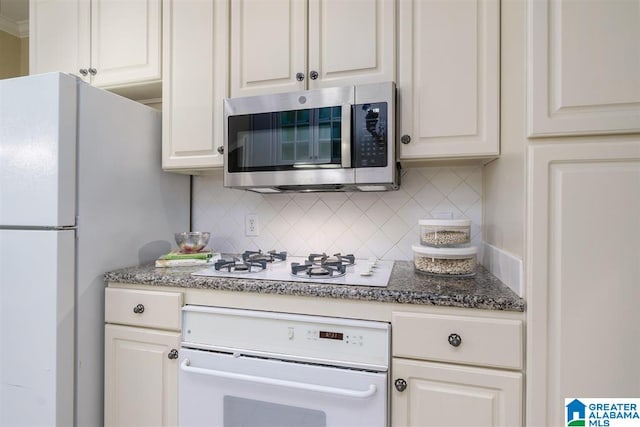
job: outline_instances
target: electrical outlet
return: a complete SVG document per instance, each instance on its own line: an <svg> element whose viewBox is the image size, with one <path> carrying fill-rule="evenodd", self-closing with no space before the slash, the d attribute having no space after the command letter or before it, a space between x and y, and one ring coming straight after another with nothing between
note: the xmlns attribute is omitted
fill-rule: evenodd
<svg viewBox="0 0 640 427"><path fill-rule="evenodd" d="M245 235L248 236L258 236L259 234L259 230L258 219L257 215L253 214L247 214L245 217Z"/></svg>

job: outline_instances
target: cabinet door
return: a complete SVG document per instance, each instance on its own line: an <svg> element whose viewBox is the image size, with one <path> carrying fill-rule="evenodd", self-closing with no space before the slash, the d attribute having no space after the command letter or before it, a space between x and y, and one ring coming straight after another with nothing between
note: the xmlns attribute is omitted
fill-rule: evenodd
<svg viewBox="0 0 640 427"><path fill-rule="evenodd" d="M100 87L119 86L161 79L161 53L162 43L161 0L91 0L91 67L97 71L96 75L92 77L92 83Z"/></svg>
<svg viewBox="0 0 640 427"><path fill-rule="evenodd" d="M392 364L392 383L402 378L408 386L402 393L392 385L392 426L397 427L411 426L430 427L492 427L497 426L512 427L522 425L522 374L518 373L495 370L416 361L394 358Z"/></svg>
<svg viewBox="0 0 640 427"><path fill-rule="evenodd" d="M560 0L556 1L529 1L528 37L529 41L528 64L528 136L574 135L616 133L631 133L640 131L640 3L632 0L620 0L580 2Z"/></svg>
<svg viewBox="0 0 640 427"><path fill-rule="evenodd" d="M307 75L309 89L324 87L376 82L395 81L395 0L367 0L355 1L333 0L309 0L309 65ZM319 74L315 80L309 76L314 71Z"/></svg>
<svg viewBox="0 0 640 427"><path fill-rule="evenodd" d="M531 146L528 153L530 173L528 194L527 231L527 348L527 426L562 425L565 417L564 399L574 397L616 398L640 396L640 312L638 308L640 291L640 137L592 139L588 142L578 143L565 142Z"/></svg>
<svg viewBox="0 0 640 427"><path fill-rule="evenodd" d="M223 98L227 95L228 33L228 0L203 1L199 0L164 0L164 67L163 90L163 169L168 170L198 170L221 166L224 158L217 150L223 143Z"/></svg>
<svg viewBox="0 0 640 427"><path fill-rule="evenodd" d="M398 79L400 114L400 135L408 135L412 142L400 146L400 159L495 157L499 152L499 0L400 0L399 13L399 40Z"/></svg>
<svg viewBox="0 0 640 427"><path fill-rule="evenodd" d="M88 69L90 61L90 17L91 9L89 0L30 0L29 7L29 28L30 32L29 45L29 74L36 74L57 71L66 72L80 76L79 69Z"/></svg>
<svg viewBox="0 0 640 427"><path fill-rule="evenodd" d="M296 79L297 72L306 75L307 17L307 0L232 0L230 28L231 40L230 65L230 95L234 97L300 90L304 89L306 80L300 81Z"/></svg>
<svg viewBox="0 0 640 427"><path fill-rule="evenodd" d="M173 349L179 349L181 333L106 324L105 329L105 426L173 426L177 425L177 395L178 359L168 359L169 352Z"/></svg>

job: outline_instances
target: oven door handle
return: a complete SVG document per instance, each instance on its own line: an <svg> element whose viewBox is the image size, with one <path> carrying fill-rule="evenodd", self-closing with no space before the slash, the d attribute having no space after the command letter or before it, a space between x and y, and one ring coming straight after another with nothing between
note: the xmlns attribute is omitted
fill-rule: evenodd
<svg viewBox="0 0 640 427"><path fill-rule="evenodd" d="M236 380L254 382L264 384L298 389L302 390L318 392L326 394L330 394L343 397L360 398L368 398L374 395L377 391L376 385L370 384L367 390L359 391L326 386L302 383L293 381L283 380L244 374L234 373L195 367L190 366L190 360L187 358L183 360L180 367L183 371L198 374L208 375L210 376Z"/></svg>

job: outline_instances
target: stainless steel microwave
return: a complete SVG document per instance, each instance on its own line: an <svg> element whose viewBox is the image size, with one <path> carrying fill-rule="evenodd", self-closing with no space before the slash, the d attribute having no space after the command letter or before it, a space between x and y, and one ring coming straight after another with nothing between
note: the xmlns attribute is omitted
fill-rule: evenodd
<svg viewBox="0 0 640 427"><path fill-rule="evenodd" d="M399 167L396 163L396 91L394 82L332 88L229 99L224 99L224 186L265 193L289 191L382 191L399 189Z"/></svg>

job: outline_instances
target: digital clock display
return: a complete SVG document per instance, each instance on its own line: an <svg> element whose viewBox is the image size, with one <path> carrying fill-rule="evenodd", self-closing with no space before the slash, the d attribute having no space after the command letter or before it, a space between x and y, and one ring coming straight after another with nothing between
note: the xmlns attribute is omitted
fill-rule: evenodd
<svg viewBox="0 0 640 427"><path fill-rule="evenodd" d="M324 331L319 331L319 338L329 339L336 340L342 340L345 338L344 337L343 333Z"/></svg>

